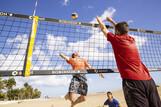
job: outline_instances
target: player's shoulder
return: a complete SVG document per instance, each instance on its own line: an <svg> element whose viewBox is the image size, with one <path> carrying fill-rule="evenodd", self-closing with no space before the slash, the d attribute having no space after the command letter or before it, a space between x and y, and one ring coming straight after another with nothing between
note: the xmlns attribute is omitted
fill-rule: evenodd
<svg viewBox="0 0 161 107"><path fill-rule="evenodd" d="M118 100L114 98L113 97L113 102L117 102L118 104Z"/></svg>
<svg viewBox="0 0 161 107"><path fill-rule="evenodd" d="M81 57L77 57L77 58L75 58L76 60L83 61L86 59ZM74 58L73 59L74 59Z"/></svg>
<svg viewBox="0 0 161 107"><path fill-rule="evenodd" d="M133 36L129 34L124 34L126 35L116 36L119 40L124 40L134 42L132 41L136 41L135 40L134 36Z"/></svg>
<svg viewBox="0 0 161 107"><path fill-rule="evenodd" d="M114 37L117 36L112 32L108 32L107 35L108 37L112 37L110 36Z"/></svg>
<svg viewBox="0 0 161 107"><path fill-rule="evenodd" d="M131 41L135 42L135 39L136 37L132 35L128 34L128 36L130 40Z"/></svg>
<svg viewBox="0 0 161 107"><path fill-rule="evenodd" d="M104 102L104 105L108 105L110 102L108 99Z"/></svg>
<svg viewBox="0 0 161 107"><path fill-rule="evenodd" d="M70 57L69 60L70 61L74 61L74 58Z"/></svg>
<svg viewBox="0 0 161 107"><path fill-rule="evenodd" d="M114 36L115 34L113 32L109 31L107 34Z"/></svg>
<svg viewBox="0 0 161 107"><path fill-rule="evenodd" d="M135 39L137 37L134 35L128 34L129 37Z"/></svg>
<svg viewBox="0 0 161 107"><path fill-rule="evenodd" d="M87 61L87 58L83 57L81 58L83 61Z"/></svg>

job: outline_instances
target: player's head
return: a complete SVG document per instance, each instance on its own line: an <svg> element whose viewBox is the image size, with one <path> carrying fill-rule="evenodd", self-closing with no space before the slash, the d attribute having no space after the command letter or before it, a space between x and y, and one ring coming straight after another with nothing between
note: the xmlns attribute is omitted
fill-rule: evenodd
<svg viewBox="0 0 161 107"><path fill-rule="evenodd" d="M113 97L112 92L108 91L107 94L108 99L112 99Z"/></svg>
<svg viewBox="0 0 161 107"><path fill-rule="evenodd" d="M74 52L73 54L72 52L72 58L74 58L79 57L79 56L78 52Z"/></svg>
<svg viewBox="0 0 161 107"><path fill-rule="evenodd" d="M116 24L115 27L115 34L118 35L123 35L128 33L129 29L128 23L126 22L120 22Z"/></svg>

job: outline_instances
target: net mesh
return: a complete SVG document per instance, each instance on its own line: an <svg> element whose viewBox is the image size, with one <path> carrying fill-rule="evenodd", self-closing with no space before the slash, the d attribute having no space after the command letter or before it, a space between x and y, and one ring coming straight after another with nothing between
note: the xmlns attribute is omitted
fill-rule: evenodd
<svg viewBox="0 0 161 107"><path fill-rule="evenodd" d="M18 18L10 17L4 16L6 17L1 16L0 19L0 70L6 71L11 70L23 70L24 61L26 53L27 43L28 45L28 40L31 29L32 21L30 20Z"/></svg>
<svg viewBox="0 0 161 107"><path fill-rule="evenodd" d="M109 66L111 68L115 66L115 63L111 61L114 59L112 52L111 46L105 44L107 43L105 39L97 28L86 27L79 25L74 25L57 23L45 22L41 21L39 24L36 40L35 47L33 54L33 65L32 69L51 70L67 70L72 68L63 60L63 59L59 57L59 53L63 53L70 57L73 52L79 52L79 55L84 58L88 59L89 63L95 68L100 68L105 69Z"/></svg>
<svg viewBox="0 0 161 107"><path fill-rule="evenodd" d="M37 34L35 42L32 60L32 65L31 70L70 70L72 69L58 54L63 53L70 57L73 52L78 52L81 57L88 59L88 61L94 68L99 69L117 69L116 64L112 48L110 43L106 39L103 35L99 28L88 26L60 23L56 22L46 21L39 20ZM29 36L32 28L31 29L32 24L32 20L12 17L6 16L1 16L0 19L0 70L6 71L13 70L23 70ZM150 69L154 69L161 68L161 34L149 33L134 31L130 31L130 35L134 37L141 56L144 64Z"/></svg>

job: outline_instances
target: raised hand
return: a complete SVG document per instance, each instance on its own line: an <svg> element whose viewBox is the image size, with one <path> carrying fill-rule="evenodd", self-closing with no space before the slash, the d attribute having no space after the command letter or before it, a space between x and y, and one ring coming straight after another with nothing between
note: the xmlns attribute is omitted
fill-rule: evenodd
<svg viewBox="0 0 161 107"><path fill-rule="evenodd" d="M113 24L114 27L117 23L110 17L106 17L106 20Z"/></svg>

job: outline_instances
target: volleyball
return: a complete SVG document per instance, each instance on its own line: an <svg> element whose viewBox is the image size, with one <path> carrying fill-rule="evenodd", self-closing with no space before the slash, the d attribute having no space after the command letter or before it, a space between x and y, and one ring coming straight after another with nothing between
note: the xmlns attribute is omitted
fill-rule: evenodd
<svg viewBox="0 0 161 107"><path fill-rule="evenodd" d="M74 20L76 20L78 18L78 14L75 12L71 14L71 18Z"/></svg>

